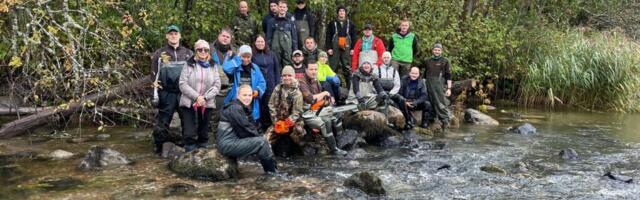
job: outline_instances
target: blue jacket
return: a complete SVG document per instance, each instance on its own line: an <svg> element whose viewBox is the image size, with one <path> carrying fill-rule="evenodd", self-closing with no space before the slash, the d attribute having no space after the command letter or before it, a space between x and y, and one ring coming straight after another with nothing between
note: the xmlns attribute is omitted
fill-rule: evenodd
<svg viewBox="0 0 640 200"><path fill-rule="evenodd" d="M243 70L241 66L242 64L241 58L238 56L234 56L233 58L225 60L223 67L223 71L229 76L233 76L233 83L232 87L229 91L224 101L225 105L234 99L236 99L237 93L237 88L239 87L240 73ZM266 83L264 78L260 69L257 65L252 63L251 78L251 86L254 91L258 91L258 98L254 98L252 112L254 121L260 119L260 98L264 95L266 88Z"/></svg>
<svg viewBox="0 0 640 200"><path fill-rule="evenodd" d="M279 84L281 79L280 74L281 74L279 62L277 57L271 52L267 53L261 52L256 52L252 57L252 63L253 63L259 66L266 81L266 88L267 94L274 90L277 84Z"/></svg>

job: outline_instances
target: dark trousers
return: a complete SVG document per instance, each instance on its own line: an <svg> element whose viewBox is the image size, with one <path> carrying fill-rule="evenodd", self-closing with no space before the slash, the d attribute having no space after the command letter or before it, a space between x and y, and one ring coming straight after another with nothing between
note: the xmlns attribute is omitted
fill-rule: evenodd
<svg viewBox="0 0 640 200"><path fill-rule="evenodd" d="M329 91L331 95L336 101L340 101L341 100L340 91L340 85L336 83L337 84L333 84L328 81L324 81L320 83L324 91Z"/></svg>
<svg viewBox="0 0 640 200"><path fill-rule="evenodd" d="M183 137L185 145L206 144L209 139L209 135L211 115L214 109L210 108L206 108L203 115L199 109L197 112L192 109L194 108L179 107L179 113L181 113L182 121Z"/></svg>
<svg viewBox="0 0 640 200"><path fill-rule="evenodd" d="M179 100L181 93L175 92L159 91L159 96L158 113L156 116L156 124L153 131L153 136L154 142L157 148L161 147L163 143L169 141L169 136L168 129L172 120L174 112L176 112L178 108ZM181 113L179 111L180 119L182 119Z"/></svg>
<svg viewBox="0 0 640 200"><path fill-rule="evenodd" d="M416 118L413 116L412 111L418 110L422 110L422 117L421 121L424 125L425 120L429 121L433 121L434 120L434 116L432 114L432 107L429 101L426 101L412 108L410 108L405 105L406 101L402 100L396 96L396 97L392 98L397 107L402 112L405 119L407 125L415 126L416 122Z"/></svg>
<svg viewBox="0 0 640 200"><path fill-rule="evenodd" d="M260 101L261 102L260 107L260 115L261 115L258 121L259 122L259 126L258 126L261 130L265 130L271 126L273 122L271 121L269 108L268 106L272 93L272 91L266 91L264 95L262 97Z"/></svg>

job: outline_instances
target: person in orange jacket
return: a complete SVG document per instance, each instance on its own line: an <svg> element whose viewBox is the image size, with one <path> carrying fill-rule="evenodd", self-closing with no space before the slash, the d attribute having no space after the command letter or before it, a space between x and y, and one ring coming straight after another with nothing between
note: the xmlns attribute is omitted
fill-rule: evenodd
<svg viewBox="0 0 640 200"><path fill-rule="evenodd" d="M372 24L366 23L363 30L363 38L358 39L354 47L354 51L352 57L351 68L353 72L357 71L359 66L366 61L377 66L382 65L382 55L386 50L383 41L379 38L373 35Z"/></svg>

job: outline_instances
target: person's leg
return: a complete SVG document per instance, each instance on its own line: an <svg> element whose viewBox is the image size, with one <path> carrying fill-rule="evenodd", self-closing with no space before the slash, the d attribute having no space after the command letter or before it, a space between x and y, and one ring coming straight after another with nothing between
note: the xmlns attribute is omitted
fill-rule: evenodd
<svg viewBox="0 0 640 200"><path fill-rule="evenodd" d="M271 120L269 112L268 103L271 97L271 95L272 91L267 91L263 96L261 99L260 110L261 115L259 119L260 125L260 131L263 131L267 129L271 126L273 122Z"/></svg>
<svg viewBox="0 0 640 200"><path fill-rule="evenodd" d="M222 144L226 152L221 152L223 155L236 158L240 158L255 154L258 156L265 172L276 172L277 167L274 159L273 158L274 156L269 143L264 137L249 137L251 138L246 138L229 141L226 143Z"/></svg>
<svg viewBox="0 0 640 200"><path fill-rule="evenodd" d="M350 88L351 86L351 78L352 74L351 67L351 59L350 50L348 49L344 50L341 50L340 55L340 68L342 69L345 80L344 80L346 88Z"/></svg>
<svg viewBox="0 0 640 200"><path fill-rule="evenodd" d="M415 125L415 119L410 111L405 104L405 101L400 98L399 95L396 95L392 97L392 99L396 105L396 106L402 113L405 119L405 129L412 129Z"/></svg>
<svg viewBox="0 0 640 200"><path fill-rule="evenodd" d="M210 127L211 116L212 112L216 111L212 108L206 108L204 114L203 114L198 111L198 118L197 137L196 144L198 148L205 148L208 146Z"/></svg>
<svg viewBox="0 0 640 200"><path fill-rule="evenodd" d="M324 130L322 133L332 154L341 155L346 155L347 153L348 152L342 150L337 147L337 143L335 139L335 137L332 131L333 127L333 125L332 127L333 121L331 117L322 117L321 119L324 123Z"/></svg>
<svg viewBox="0 0 640 200"><path fill-rule="evenodd" d="M161 153L163 143L167 141L168 129L172 119L174 113L177 107L175 101L175 95L169 92L163 91L159 91L160 101L158 105L158 113L156 116L156 124L154 130L152 134L154 139L155 149L155 153Z"/></svg>
<svg viewBox="0 0 640 200"><path fill-rule="evenodd" d="M417 106L421 111L422 109L421 127L423 128L427 128L431 122L432 123L434 121L434 117L432 114L432 107L429 101L427 101Z"/></svg>
<svg viewBox="0 0 640 200"><path fill-rule="evenodd" d="M180 107L178 112L182 112L183 120L183 125L182 130L183 140L185 145L184 147L186 151L190 151L195 149L196 148L197 134L197 120L195 111L192 108Z"/></svg>

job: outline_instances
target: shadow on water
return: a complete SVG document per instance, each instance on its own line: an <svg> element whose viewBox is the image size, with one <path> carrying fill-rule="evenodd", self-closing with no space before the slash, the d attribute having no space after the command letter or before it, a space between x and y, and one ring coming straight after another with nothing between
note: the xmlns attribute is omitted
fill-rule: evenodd
<svg viewBox="0 0 640 200"><path fill-rule="evenodd" d="M365 193L342 186L342 182L353 173L367 171L377 174L383 182L388 195L383 198L402 199L586 199L634 199L640 197L640 188L636 182L630 184L602 177L605 173L610 172L635 178L640 176L640 136L636 134L640 127L640 115L624 114L606 114L575 112L546 112L535 110L508 110L503 112L493 111L490 115L502 123L495 127L464 125L458 129L450 130L445 137L419 136L420 147L414 149L367 147L356 156L348 158L324 157L311 158L303 157L279 160L281 170L289 174L284 177L263 177L258 163L250 160L241 162L241 177L236 180L215 183L192 180L176 176L166 168L167 161L160 159L151 153L151 130L120 127L108 129L111 138L104 141L68 142L68 139L48 139L49 130L39 130L31 136L0 141L0 183L4 186L0 191L0 199L60 199L65 198L74 199L103 198L120 199L154 199L171 196L178 198L226 198L259 199L299 198L306 199L366 199ZM103 145L124 153L134 160L136 164L97 171L81 172L75 168L91 145ZM532 123L537 129L537 134L527 136L508 133L506 128L524 123ZM50 160L43 157L57 148L77 154L68 160ZM563 160L559 155L560 150L572 148L579 154L576 160ZM82 129L84 136L90 138L97 134L94 128ZM178 185L181 192L173 194L170 185Z"/></svg>

